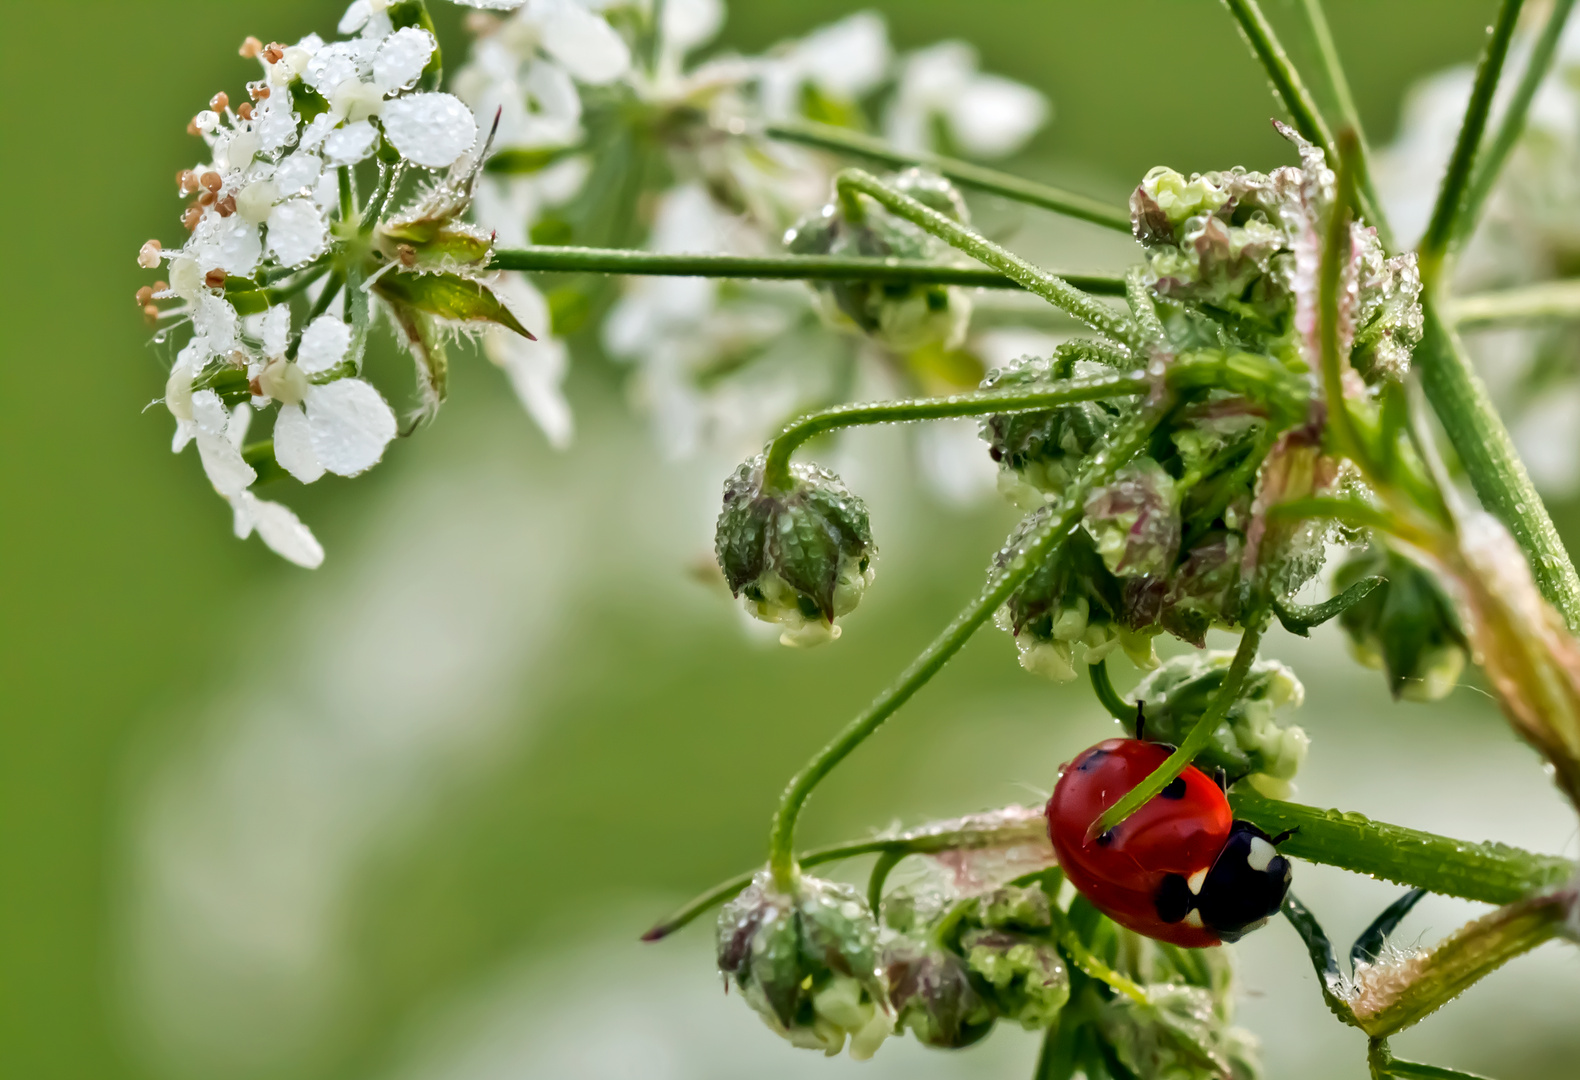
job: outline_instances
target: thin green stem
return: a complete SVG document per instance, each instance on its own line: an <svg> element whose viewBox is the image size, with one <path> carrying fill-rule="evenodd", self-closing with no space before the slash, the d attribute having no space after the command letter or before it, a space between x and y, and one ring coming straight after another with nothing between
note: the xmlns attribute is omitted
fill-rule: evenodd
<svg viewBox="0 0 1580 1080"><path fill-rule="evenodd" d="M1331 165L1338 160L1332 134L1305 83L1255 0L1224 0L1248 45L1268 76L1275 94L1284 105L1298 133L1323 150ZM1362 206L1366 220L1376 227L1385 248L1391 248L1391 234L1379 200L1373 193L1368 179L1363 189ZM1343 81L1341 70L1337 77Z"/></svg>
<svg viewBox="0 0 1580 1080"><path fill-rule="evenodd" d="M1358 813L1329 810L1266 798L1239 785L1228 796L1235 815L1272 835L1294 830L1279 848L1288 855L1430 892L1495 904L1509 904L1568 880L1576 872L1574 863L1561 857L1536 854L1497 843L1472 843L1397 825L1374 821Z"/></svg>
<svg viewBox="0 0 1580 1080"><path fill-rule="evenodd" d="M1120 430L1108 446L1094 455L1044 524L1007 557L1005 567L985 588L868 708L860 713L793 778L776 813L770 835L769 860L776 882L784 889L792 888L796 870L793 849L795 823L808 797L825 776L871 735L941 669L966 642L1059 547L1081 519L1086 491L1105 482L1144 447L1159 416L1158 406L1145 411Z"/></svg>
<svg viewBox="0 0 1580 1080"><path fill-rule="evenodd" d="M1338 165L1334 204L1330 213L1319 274L1319 355L1328 415L1329 431L1335 438L1339 452L1358 464L1365 472L1375 477L1377 470L1352 414L1344 391L1343 373L1348 360L1341 352L1339 337L1339 310L1343 271L1351 260L1351 210L1355 194L1355 165L1359 152L1358 137L1352 129L1340 133L1338 143Z"/></svg>
<svg viewBox="0 0 1580 1080"><path fill-rule="evenodd" d="M1071 403L1141 395L1149 391L1151 384L1141 373L1117 373L1062 381L1037 387L971 392L943 398L902 401L847 404L804 416L788 424L769 444L765 464L765 483L782 491L790 486L790 457L799 446L819 434L846 427L1014 412L1037 411Z"/></svg>
<svg viewBox="0 0 1580 1080"><path fill-rule="evenodd" d="M1393 250L1394 242L1391 227L1382 212L1382 202L1375 190L1370 172L1371 151L1321 0L1302 0L1306 17L1343 126L1355 131L1359 150L1356 160L1361 197L1367 219L1377 230L1379 239L1385 249Z"/></svg>
<svg viewBox="0 0 1580 1080"><path fill-rule="evenodd" d="M1138 353L1145 349L1145 339L1133 320L1119 314L1059 277L1033 265L963 226L951 218L892 188L862 170L847 169L836 175L836 189L866 195L896 215L943 239L952 246L1015 280L1028 290L1042 297L1087 325Z"/></svg>
<svg viewBox="0 0 1580 1080"><path fill-rule="evenodd" d="M1516 288L1455 297L1445 301L1445 316L1458 330L1505 323L1580 318L1580 279L1547 282Z"/></svg>
<svg viewBox="0 0 1580 1080"><path fill-rule="evenodd" d="M1381 576L1372 576L1361 579L1339 594L1319 604L1307 605L1273 599L1274 612L1285 630L1298 636L1308 637L1311 629L1328 621L1362 599L1387 580Z"/></svg>
<svg viewBox="0 0 1580 1080"><path fill-rule="evenodd" d="M349 224L355 221L356 209L356 201L351 170L349 166L341 166L337 169L340 218L342 222Z"/></svg>
<svg viewBox="0 0 1580 1080"><path fill-rule="evenodd" d="M1504 164L1523 133L1531 104L1550 69L1565 25L1576 0L1555 0L1547 19L1533 44L1527 64L1490 141L1475 161L1474 172L1465 197L1464 208L1452 240L1457 245L1467 240L1479 218L1483 205L1495 186Z"/></svg>
<svg viewBox="0 0 1580 1080"><path fill-rule="evenodd" d="M1133 226L1128 211L1089 197L957 159L933 154L908 154L879 139L834 126L808 122L769 123L762 131L767 137L860 157L894 168L922 166L960 185L1045 209L1128 234Z"/></svg>
<svg viewBox="0 0 1580 1080"><path fill-rule="evenodd" d="M1356 527L1374 529L1386 532L1392 532L1394 523L1390 517L1372 505L1353 498L1316 496L1282 502L1268 509L1269 523L1319 518L1329 518Z"/></svg>
<svg viewBox="0 0 1580 1080"><path fill-rule="evenodd" d="M1572 633L1580 630L1580 581L1569 555L1504 426L1456 334L1441 318L1433 295L1423 294L1424 335L1415 353L1423 389L1450 440L1482 504L1507 526L1530 560L1535 579L1544 597L1558 609Z"/></svg>
<svg viewBox="0 0 1580 1080"><path fill-rule="evenodd" d="M549 246L495 250L489 265L491 269L544 272L763 279L768 280L879 280L906 283L954 285L1000 289L1022 289L1024 285L997 271L973 267L952 267L924 261L866 257L791 255L761 257L707 254L668 254L636 250ZM1123 276L1097 273L1072 273L1063 277L1078 289L1093 295L1123 296L1126 285Z"/></svg>
<svg viewBox="0 0 1580 1080"><path fill-rule="evenodd" d="M1098 700L1114 719L1125 725L1133 724L1137 715L1137 707L1132 703L1126 702L1112 684L1106 658L1088 666L1088 673L1094 693Z"/></svg>
<svg viewBox="0 0 1580 1080"><path fill-rule="evenodd" d="M1452 238L1474 225L1473 221L1461 223L1468 208L1467 194L1472 170L1523 1L1519 0L1502 0L1499 13L1479 62L1470 99L1425 232L1418 246L1422 278L1429 288L1435 288Z"/></svg>
<svg viewBox="0 0 1580 1080"><path fill-rule="evenodd" d="M359 234L365 236L371 234L382 214L394 185L395 178L401 169L400 165L391 166L380 161L378 165L378 174L375 186L363 208L358 225Z"/></svg>
<svg viewBox="0 0 1580 1080"><path fill-rule="evenodd" d="M1055 904L1050 903L1050 913L1054 922L1054 932L1061 949L1070 962L1090 977L1103 983L1116 992L1124 995L1138 1004L1149 1004L1145 989L1111 967L1092 952L1070 925L1066 916Z"/></svg>
<svg viewBox="0 0 1580 1080"><path fill-rule="evenodd" d="M1125 292L1127 304L1143 338L1152 351L1163 351L1168 346L1168 336L1157 311L1146 270L1139 265L1127 271L1125 282Z"/></svg>
<svg viewBox="0 0 1580 1080"><path fill-rule="evenodd" d="M1245 623L1239 646L1221 685L1200 718L1179 745L1162 764L1100 816L1089 828L1089 835L1095 838L1115 827L1155 796L1184 770L1206 746L1236 700L1252 665L1267 618L1266 611L1256 610Z"/></svg>

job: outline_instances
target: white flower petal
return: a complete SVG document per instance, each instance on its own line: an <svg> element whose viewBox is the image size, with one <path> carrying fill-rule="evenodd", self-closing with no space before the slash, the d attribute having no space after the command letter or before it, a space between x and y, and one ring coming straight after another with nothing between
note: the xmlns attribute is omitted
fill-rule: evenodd
<svg viewBox="0 0 1580 1080"><path fill-rule="evenodd" d="M212 485L223 496L229 498L243 491L256 480L256 472L244 460L239 449L222 435L209 434L200 428L197 433L196 440L202 465Z"/></svg>
<svg viewBox="0 0 1580 1080"><path fill-rule="evenodd" d="M230 417L225 429L225 436L228 441L239 450L245 445L245 440L252 418L252 410L246 402L237 405Z"/></svg>
<svg viewBox="0 0 1580 1080"><path fill-rule="evenodd" d="M317 149L338 123L338 118L331 113L325 112L313 118L302 132L299 145L302 151L313 151Z"/></svg>
<svg viewBox="0 0 1580 1080"><path fill-rule="evenodd" d="M360 44L355 42L335 42L318 49L307 62L302 74L303 82L327 97L346 79L358 77L362 70Z"/></svg>
<svg viewBox="0 0 1580 1080"><path fill-rule="evenodd" d="M202 389L192 393L190 399L191 415L200 433L216 437L222 436L229 422L229 415L218 395L211 389Z"/></svg>
<svg viewBox="0 0 1580 1080"><path fill-rule="evenodd" d="M428 168L446 168L473 146L477 138L477 125L471 110L459 99L449 93L420 93L390 101L385 107L382 118L386 136L394 147L408 160Z"/></svg>
<svg viewBox="0 0 1580 1080"><path fill-rule="evenodd" d="M304 568L315 569L323 562L324 550L312 533L291 510L281 504L260 499L245 490L232 499L237 537L244 538L255 529L266 545L278 555Z"/></svg>
<svg viewBox="0 0 1580 1080"><path fill-rule="evenodd" d="M682 55L711 40L718 32L724 22L725 12L723 0L667 0L662 10L664 46Z"/></svg>
<svg viewBox="0 0 1580 1080"><path fill-rule="evenodd" d="M247 277L253 273L262 254L262 246L257 227L238 214L227 217L207 214L195 231L189 249L196 258L200 270L220 269L231 275Z"/></svg>
<svg viewBox="0 0 1580 1080"><path fill-rule="evenodd" d="M225 300L205 291L198 296L193 316L194 331L196 335L207 339L210 355L228 353L238 347L238 316L233 307Z"/></svg>
<svg viewBox="0 0 1580 1080"><path fill-rule="evenodd" d="M390 407L371 385L359 379L347 378L310 389L306 402L313 451L325 468L341 476L353 476L378 463L384 449L395 436L397 429L396 418Z"/></svg>
<svg viewBox="0 0 1580 1080"><path fill-rule="evenodd" d="M284 266L296 266L304 264L323 254L328 248L328 227L320 211L311 201L301 198L290 198L274 207L268 218L268 248Z"/></svg>
<svg viewBox="0 0 1580 1080"><path fill-rule="evenodd" d="M372 153L378 137L377 131L369 121L364 119L336 129L328 135L323 144L324 157L330 165L351 165L366 159Z"/></svg>
<svg viewBox="0 0 1580 1080"><path fill-rule="evenodd" d="M628 45L605 19L565 0L552 0L534 6L534 14L541 8L540 23L542 48L580 81L595 85L607 84L624 75L630 68L631 58Z"/></svg>
<svg viewBox="0 0 1580 1080"><path fill-rule="evenodd" d="M1030 87L998 76L982 75L972 80L962 92L953 98L947 109L951 132L958 144L969 153L981 157L1001 157L1019 149L1048 120L1049 108L1045 96Z"/></svg>
<svg viewBox="0 0 1580 1080"><path fill-rule="evenodd" d="M172 442L172 452L179 453L192 441L196 434L196 426L194 422L188 419L178 419Z"/></svg>
<svg viewBox="0 0 1580 1080"><path fill-rule="evenodd" d="M860 97L877 86L886 76L891 56L885 22L881 16L872 12L860 12L815 31L800 41L794 51L794 57L803 75L820 89L839 97L849 99Z"/></svg>
<svg viewBox="0 0 1580 1080"><path fill-rule="evenodd" d="M254 113L253 132L258 140L260 150L267 154L273 154L287 145L296 137L297 120L293 114L288 90L282 87L273 90L269 98L262 102Z"/></svg>
<svg viewBox="0 0 1580 1080"><path fill-rule="evenodd" d="M407 88L414 84L431 58L436 44L431 34L419 27L405 27L392 34L381 43L374 57L373 70L374 83L386 93Z"/></svg>
<svg viewBox="0 0 1580 1080"><path fill-rule="evenodd" d="M552 446L562 450L570 444L574 429L573 415L561 389L569 360L565 342L552 339L542 331L539 341L531 341L501 327L490 327L484 336L484 350L490 359L505 370L522 405L542 430ZM550 317L548 306L541 293L520 275L503 275L493 287L496 294L523 325L547 329Z"/></svg>
<svg viewBox="0 0 1580 1080"><path fill-rule="evenodd" d="M287 349L291 322L291 314L288 306L283 304L270 308L264 315L261 335L265 354L270 357L282 356Z"/></svg>
<svg viewBox="0 0 1580 1080"><path fill-rule="evenodd" d="M343 35L351 34L362 28L368 21L372 12L370 0L353 0L342 16L337 26L337 31Z"/></svg>
<svg viewBox="0 0 1580 1080"><path fill-rule="evenodd" d="M328 370L343 360L349 347L351 332L349 326L336 316L322 315L315 319L304 329L297 356L297 363L301 370L310 375Z"/></svg>
<svg viewBox="0 0 1580 1080"><path fill-rule="evenodd" d="M283 159L275 171L272 179L281 195L293 195L311 189L318 181L322 173L323 162L316 154L299 151Z"/></svg>
<svg viewBox="0 0 1580 1080"><path fill-rule="evenodd" d="M301 407L296 405L282 405L276 418L273 435L275 457L280 466L303 484L313 483L323 475L325 470L312 449L309 421Z"/></svg>
<svg viewBox="0 0 1580 1080"><path fill-rule="evenodd" d="M457 3L473 8L491 10L513 10L522 6L526 0L456 0Z"/></svg>

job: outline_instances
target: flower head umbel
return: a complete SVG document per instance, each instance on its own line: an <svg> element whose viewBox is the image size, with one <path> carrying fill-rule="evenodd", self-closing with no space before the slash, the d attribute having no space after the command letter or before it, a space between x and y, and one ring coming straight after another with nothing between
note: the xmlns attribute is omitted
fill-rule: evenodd
<svg viewBox="0 0 1580 1080"><path fill-rule="evenodd" d="M1393 696L1413 701L1435 701L1454 690L1467 659L1468 646L1453 605L1432 574L1408 558L1378 544L1348 558L1335 572L1334 586L1341 591L1368 577L1383 577L1382 583L1339 615L1339 622L1348 636L1352 654L1364 665L1383 670Z"/></svg>
<svg viewBox="0 0 1580 1080"><path fill-rule="evenodd" d="M796 463L790 467L791 486L781 491L765 481L764 456L743 463L725 484L724 501L716 532L716 555L732 593L745 599L746 610L756 618L785 626L780 640L786 645L814 645L837 638L841 631L834 621L854 609L873 579L876 549L872 542L866 507L835 475L816 466Z"/></svg>
<svg viewBox="0 0 1580 1080"><path fill-rule="evenodd" d="M790 892L780 890L766 869L719 913L716 954L720 970L772 1029L797 1046L836 1055L848 1045L851 1056L859 1060L869 1059L893 1029L894 1016L878 964L878 927L862 898L848 886L801 875Z"/></svg>
<svg viewBox="0 0 1580 1080"><path fill-rule="evenodd" d="M351 477L376 464L397 432L396 417L381 393L361 375L374 296L420 354L428 410L442 397L442 365L429 355L438 325L482 320L530 336L480 277L491 249L491 236L459 220L468 207L480 153L477 122L462 101L438 90L439 51L425 7L415 0L357 1L339 22L345 40L326 42L314 33L289 46L247 39L240 51L262 67L239 104L219 92L188 128L205 142L207 159L177 174L178 192L190 200L181 219L190 236L178 250L150 240L139 254L139 265L169 273L138 296L166 340L173 330L188 334L171 367L164 401L177 422L176 451L195 440L209 480L233 508L238 536L257 531L271 548L300 565L317 566L324 553L290 510L255 496L253 486L286 475L309 484L328 472ZM449 170L401 212L388 214L403 179L432 170ZM273 412L272 437L245 443L251 416ZM313 297L312 313L292 315L294 302ZM366 200L358 199L358 176L370 182Z"/></svg>
<svg viewBox="0 0 1580 1080"><path fill-rule="evenodd" d="M1062 493L1085 458L1107 436L1116 412L1100 402L1078 402L1042 411L999 414L987 417L982 424L982 437L988 442L990 456L999 466L999 489L1011 502L1029 511ZM1022 356L1003 367L990 370L981 384L982 389L1036 388L1058 380L1103 369L1089 359L1098 354L1085 342L1072 342L1059 346L1051 357Z"/></svg>

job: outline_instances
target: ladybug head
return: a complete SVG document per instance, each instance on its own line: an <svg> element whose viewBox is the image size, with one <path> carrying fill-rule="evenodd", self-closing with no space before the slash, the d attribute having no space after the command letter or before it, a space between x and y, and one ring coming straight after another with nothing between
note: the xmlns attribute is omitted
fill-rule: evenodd
<svg viewBox="0 0 1580 1080"><path fill-rule="evenodd" d="M1249 822L1235 820L1226 843L1206 874L1191 879L1175 874L1166 878L1157 896L1158 915L1166 922L1185 921L1214 931L1224 942L1232 942L1264 924L1281 906L1291 880L1291 868L1287 859L1278 853L1275 845L1287 836L1271 837Z"/></svg>

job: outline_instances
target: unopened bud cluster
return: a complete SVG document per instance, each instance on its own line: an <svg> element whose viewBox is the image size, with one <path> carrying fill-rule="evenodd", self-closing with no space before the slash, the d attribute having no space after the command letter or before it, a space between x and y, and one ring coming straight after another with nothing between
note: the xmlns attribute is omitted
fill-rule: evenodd
<svg viewBox="0 0 1580 1080"><path fill-rule="evenodd" d="M1467 642L1452 604L1431 574L1406 557L1378 544L1348 558L1335 572L1334 588L1341 591L1368 577L1383 577L1381 584L1338 616L1348 638L1352 654L1366 666L1384 671L1394 697L1419 702L1439 700L1454 690L1468 657Z"/></svg>

